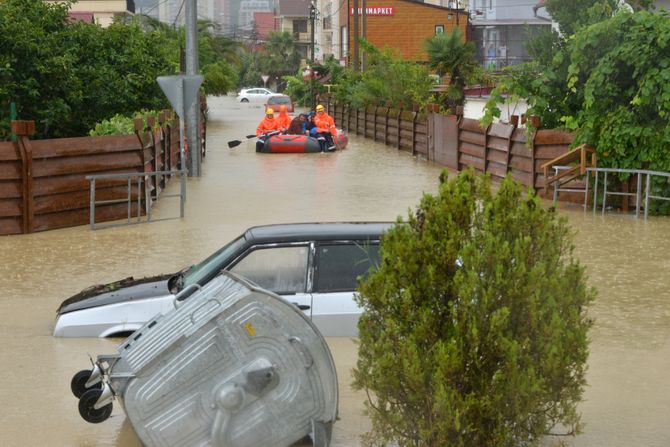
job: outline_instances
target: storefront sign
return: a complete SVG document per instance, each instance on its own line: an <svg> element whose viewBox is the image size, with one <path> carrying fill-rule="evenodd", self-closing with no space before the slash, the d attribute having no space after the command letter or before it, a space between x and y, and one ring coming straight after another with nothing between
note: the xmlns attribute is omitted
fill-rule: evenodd
<svg viewBox="0 0 670 447"><path fill-rule="evenodd" d="M375 6L373 7L366 7L366 16L394 16L394 7L381 7ZM358 15L362 17L363 8L358 8ZM353 6L350 10L350 16L354 16L354 9Z"/></svg>

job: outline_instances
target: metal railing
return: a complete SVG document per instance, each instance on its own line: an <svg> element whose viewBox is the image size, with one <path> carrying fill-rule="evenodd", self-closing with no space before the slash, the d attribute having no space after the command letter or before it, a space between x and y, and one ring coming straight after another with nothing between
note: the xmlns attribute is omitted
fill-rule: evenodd
<svg viewBox="0 0 670 447"><path fill-rule="evenodd" d="M152 206L152 199L149 194L145 193L144 196L146 200L146 220L142 220L142 193L143 188L147 183L149 178L161 176L166 176L179 175L181 178L180 194L161 195L164 197L180 197L180 217L184 218L184 205L186 196L185 179L186 174L184 170L174 170L172 171L161 171L138 173L122 173L89 175L85 177L90 183L90 205L89 209L90 217L89 221L91 229L97 229L128 225L132 223L131 211L133 202L132 197L132 188L134 184L133 179L136 179L137 191L137 210L136 223L151 222L152 220L151 210ZM95 221L95 209L96 205L114 204L127 202L127 219L125 223L110 224L104 225L97 225ZM118 179L121 178L127 178L127 198L104 200L96 200L96 181L104 179ZM152 221L171 219L169 218L155 219Z"/></svg>
<svg viewBox="0 0 670 447"><path fill-rule="evenodd" d="M644 218L648 219L649 203L650 199L659 200L670 201L670 197L658 196L652 195L650 190L652 177L661 177L670 178L670 173L664 172L645 170L590 167L586 169L586 181L584 207L585 211L587 206L590 172L595 172L593 195L593 213L597 208L597 198L599 178L599 173L604 173L603 188L602 213L604 214L606 208L607 196L613 196L636 197L636 217L639 217L641 204L643 196L642 180L646 175L646 180L644 190ZM608 173L623 173L637 175L637 187L634 193L607 191L607 185Z"/></svg>
<svg viewBox="0 0 670 447"><path fill-rule="evenodd" d="M635 197L635 216L639 217L642 205L644 208L644 219L648 218L650 200L659 200L670 201L670 197L651 195L651 179L656 176L661 177L670 178L670 173L656 171L628 169L609 168L587 167L585 175L586 176L584 189L568 188L562 188L560 180L554 182L553 199L553 203L557 202L559 192L573 192L584 193L584 211L588 208L589 187L590 183L590 174L595 172L592 196L593 208L593 212L597 211L598 205L597 201L599 186L599 174L603 172L603 191L602 196L601 213L605 212L608 196L612 196ZM608 191L607 188L608 173L624 173L633 175L637 175L636 188L636 192L628 192ZM573 168L570 166L552 166L557 177L560 171L564 171ZM564 183L568 183L577 179L572 177ZM643 180L646 176L644 187L643 189Z"/></svg>
<svg viewBox="0 0 670 447"><path fill-rule="evenodd" d="M559 192L572 192L585 193L585 189L569 188L562 188L561 185L569 183L576 180L576 178L569 178L563 183L559 180L553 182L554 186L553 195L553 203L555 204L557 201ZM558 177L560 171L565 171L569 170L573 168L573 166L559 166L557 165L553 167L555 173L555 177Z"/></svg>

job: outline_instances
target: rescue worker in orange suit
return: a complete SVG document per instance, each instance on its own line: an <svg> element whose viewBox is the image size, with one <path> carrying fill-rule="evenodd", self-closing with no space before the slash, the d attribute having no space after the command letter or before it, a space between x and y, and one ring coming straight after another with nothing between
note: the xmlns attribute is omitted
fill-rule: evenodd
<svg viewBox="0 0 670 447"><path fill-rule="evenodd" d="M325 151L334 151L336 147L333 139L337 136L337 132L333 118L326 113L323 105L319 104L316 108L316 113L314 120L316 127L317 136L325 139L325 144L322 146Z"/></svg>
<svg viewBox="0 0 670 447"><path fill-rule="evenodd" d="M262 151L266 140L269 135L279 133L280 128L278 120L274 116L274 112L272 108L267 108L265 116L257 127L256 134L258 138L256 145L256 151L258 152Z"/></svg>
<svg viewBox="0 0 670 447"><path fill-rule="evenodd" d="M287 105L280 105L279 110L279 115L275 118L279 124L279 128L282 133L286 133L290 125L292 120L290 116L288 115L287 110Z"/></svg>

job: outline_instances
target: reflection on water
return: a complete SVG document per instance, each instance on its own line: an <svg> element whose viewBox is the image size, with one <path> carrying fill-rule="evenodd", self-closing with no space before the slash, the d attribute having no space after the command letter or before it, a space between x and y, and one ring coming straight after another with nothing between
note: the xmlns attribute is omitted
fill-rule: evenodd
<svg viewBox="0 0 670 447"><path fill-rule="evenodd" d="M208 126L208 151L201 179L189 179L185 218L97 231L82 227L0 239L0 336L3 340L0 357L5 372L0 378L0 446L140 446L121 408L116 403L112 418L96 426L80 419L68 382L77 370L89 367L87 354L113 353L116 341L92 339L54 339L51 335L55 310L62 299L90 285L115 280L131 275L144 276L175 271L202 259L251 225L285 222L359 220L392 220L415 205L423 192L435 192L440 169L388 147L352 136L347 151L324 154L255 154L252 140L231 150L225 143L251 133L262 117L262 108L236 103L230 98L209 100L212 112ZM667 378L670 367L670 295L667 272L670 266L670 220L652 219L646 222L623 217L564 210L577 232L576 253L587 267L591 283L599 289L599 297L591 312L595 318L586 400L581 407L586 433L567 443L576 446L670 446L670 389ZM328 339L336 361L340 386L340 419L334 428L333 445L341 447L358 445L358 435L370 427L362 407L363 395L350 390L350 371L356 360L356 348L352 339ZM174 216L179 200L165 197L154 209L155 218ZM544 444L554 446L554 439Z"/></svg>

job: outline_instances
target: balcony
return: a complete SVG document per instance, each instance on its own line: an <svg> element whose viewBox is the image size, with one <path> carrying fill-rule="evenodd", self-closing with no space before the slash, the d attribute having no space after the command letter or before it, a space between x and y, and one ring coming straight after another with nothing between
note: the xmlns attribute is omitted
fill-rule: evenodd
<svg viewBox="0 0 670 447"><path fill-rule="evenodd" d="M293 32L293 38L299 43L306 43L311 42L311 34L306 32L306 33Z"/></svg>

